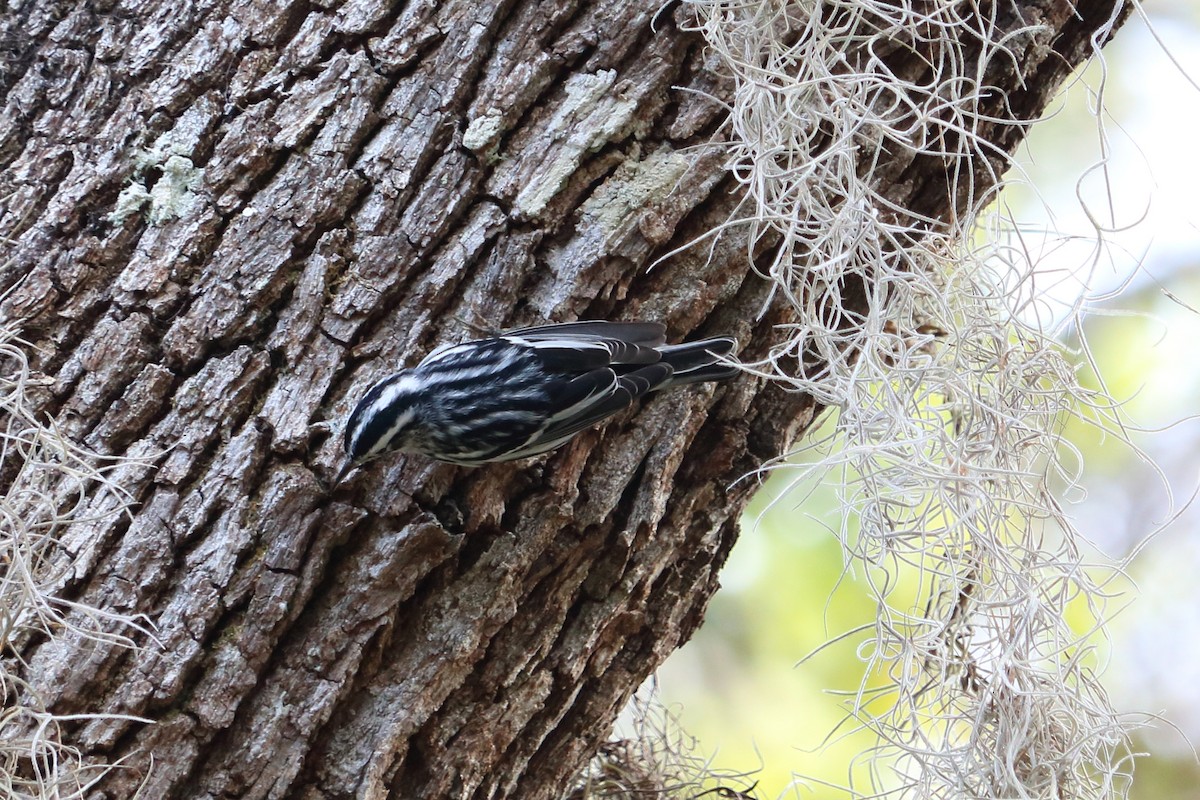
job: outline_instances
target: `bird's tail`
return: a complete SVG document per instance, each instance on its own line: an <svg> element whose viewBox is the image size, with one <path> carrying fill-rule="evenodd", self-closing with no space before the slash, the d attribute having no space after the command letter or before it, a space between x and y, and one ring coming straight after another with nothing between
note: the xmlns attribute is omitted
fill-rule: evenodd
<svg viewBox="0 0 1200 800"><path fill-rule="evenodd" d="M735 365L721 359L730 356L737 347L736 340L729 337L717 337L710 339L658 347L661 358L673 368L673 376L655 390L660 390L700 382L727 380L738 374L739 368Z"/></svg>

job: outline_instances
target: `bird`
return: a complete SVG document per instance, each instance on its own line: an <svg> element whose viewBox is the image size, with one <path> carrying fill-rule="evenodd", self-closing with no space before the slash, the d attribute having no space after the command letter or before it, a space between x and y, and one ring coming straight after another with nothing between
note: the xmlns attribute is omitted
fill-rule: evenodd
<svg viewBox="0 0 1200 800"><path fill-rule="evenodd" d="M522 459L555 450L581 432L631 406L634 401L649 394L695 383L728 380L740 372L730 357L738 346L734 337L720 336L675 345L666 345L665 326L656 322L618 322L593 320L521 328L480 339L437 347L415 366L379 380L364 395L349 416L344 433L344 448L349 460L343 472L392 451L415 453L455 465L472 466Z"/></svg>

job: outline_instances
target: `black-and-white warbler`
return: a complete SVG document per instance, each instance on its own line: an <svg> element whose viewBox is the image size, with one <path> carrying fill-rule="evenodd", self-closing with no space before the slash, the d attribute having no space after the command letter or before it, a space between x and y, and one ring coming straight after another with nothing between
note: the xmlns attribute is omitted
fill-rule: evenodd
<svg viewBox="0 0 1200 800"><path fill-rule="evenodd" d="M345 449L354 465L389 451L414 452L454 464L473 465L517 459L544 453L562 445L583 430L624 409L648 393L697 382L724 380L737 374L737 368L723 359L737 347L733 338L720 337L676 345L665 345L665 327L659 323L586 321L527 328L461 344L440 346L414 367L381 380L369 390L350 415L345 432Z"/></svg>

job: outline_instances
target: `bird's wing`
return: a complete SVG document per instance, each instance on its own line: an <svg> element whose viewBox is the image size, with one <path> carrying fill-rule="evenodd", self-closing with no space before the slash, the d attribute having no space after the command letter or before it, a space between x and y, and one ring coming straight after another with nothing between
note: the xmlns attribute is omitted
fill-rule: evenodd
<svg viewBox="0 0 1200 800"><path fill-rule="evenodd" d="M562 323L524 328L505 332L503 336L516 336L533 339L567 339L574 338L614 340L651 347L658 347L665 343L665 325L655 322L614 322L599 320Z"/></svg>
<svg viewBox="0 0 1200 800"><path fill-rule="evenodd" d="M600 321L591 321L527 328L509 332L501 337L507 341L532 348L547 369L556 372L579 373L612 365L628 365L653 364L661 359L656 349L665 342L665 327L658 323L616 323Z"/></svg>
<svg viewBox="0 0 1200 800"><path fill-rule="evenodd" d="M422 359L419 366L425 366L474 351L483 352L489 343L510 343L534 351L546 369L553 372L578 374L612 365L633 365L654 363L660 358L655 348L665 343L665 327L659 323L586 321L525 328L511 331L492 338L440 345Z"/></svg>
<svg viewBox="0 0 1200 800"><path fill-rule="evenodd" d="M551 393L555 400L555 406L547 424L521 446L505 454L505 458L521 458L546 452L563 444L578 433L627 408L638 398L670 379L672 368L667 363L654 363L619 376L611 369L599 369L565 382L559 391Z"/></svg>

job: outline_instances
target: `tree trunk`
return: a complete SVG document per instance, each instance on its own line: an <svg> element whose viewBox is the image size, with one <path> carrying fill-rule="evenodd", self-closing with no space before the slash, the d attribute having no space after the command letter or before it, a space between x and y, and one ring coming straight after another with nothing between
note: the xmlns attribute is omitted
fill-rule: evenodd
<svg viewBox="0 0 1200 800"><path fill-rule="evenodd" d="M151 618L158 632L135 650L74 635L21 641L18 670L56 714L123 714L70 723L65 735L98 762L125 761L101 783L108 797L207 797L553 798L597 749L632 692L699 624L754 483L737 479L785 449L813 419L815 403L751 378L659 396L547 457L473 470L402 456L383 459L330 486L344 460L339 439L347 412L371 382L443 344L489 329L580 318L663 320L673 339L726 332L740 338L743 359L760 358L787 312L774 306L758 317L771 287L750 269L740 229L648 268L650 262L725 222L739 202L718 147L687 150L723 137L722 119L732 83L714 74L700 36L682 30L689 7L639 2L260 3L256 1L81 3L35 0L3 11L5 121L0 136L3 318L20 322L37 368L54 379L43 404L68 434L103 453L139 458L116 473L137 502L130 514L83 516L62 537L77 566L59 589L65 599ZM1023 0L994 8L1001 31L1039 20L1049 27L1010 62L993 63L986 113L998 119L1031 119L1089 48L1089 38L1112 14L1115 0ZM947 193L947 164L897 156L884 195L935 220L966 212L969 198ZM1000 124L984 132L1003 153L1014 149L1022 128ZM972 166L977 194L995 183L1000 156ZM920 57L898 49L894 68L921 72Z"/></svg>

